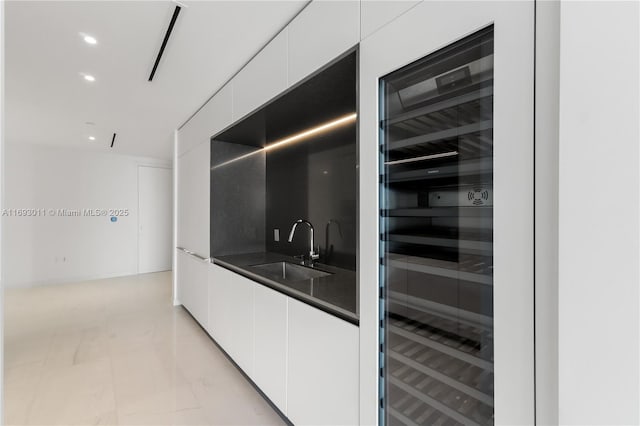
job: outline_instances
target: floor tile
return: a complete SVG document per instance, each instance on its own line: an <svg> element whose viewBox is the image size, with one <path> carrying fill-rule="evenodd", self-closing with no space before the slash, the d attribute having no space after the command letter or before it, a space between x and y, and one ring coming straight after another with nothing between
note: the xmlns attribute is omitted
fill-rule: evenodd
<svg viewBox="0 0 640 426"><path fill-rule="evenodd" d="M105 423L106 419L112 418L115 408L115 401L110 361L106 359L47 370L44 371L28 414L27 424L38 425L80 425Z"/></svg>
<svg viewBox="0 0 640 426"><path fill-rule="evenodd" d="M282 425L282 420L229 361L192 317L181 307L172 306L171 273L157 273L110 279L24 289L10 289L5 292L5 424L74 425L86 424L109 425Z"/></svg>

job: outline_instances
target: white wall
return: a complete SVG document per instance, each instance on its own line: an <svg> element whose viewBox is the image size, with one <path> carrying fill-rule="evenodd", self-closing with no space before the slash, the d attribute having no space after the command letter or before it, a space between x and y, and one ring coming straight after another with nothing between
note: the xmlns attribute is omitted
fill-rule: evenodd
<svg viewBox="0 0 640 426"><path fill-rule="evenodd" d="M640 423L639 320L640 299L639 193L640 98L639 94L640 6L639 2L568 2L561 2L560 21L559 229L559 420L561 424L599 425L636 424Z"/></svg>
<svg viewBox="0 0 640 426"><path fill-rule="evenodd" d="M54 283L137 274L138 211L138 165L169 165L164 161L110 154L31 145L20 145L7 143L6 147L5 172L5 208L74 209L130 209L129 217L121 217L113 224L108 217L52 217L48 215L37 217L5 217L3 246L5 269L5 285L12 287Z"/></svg>

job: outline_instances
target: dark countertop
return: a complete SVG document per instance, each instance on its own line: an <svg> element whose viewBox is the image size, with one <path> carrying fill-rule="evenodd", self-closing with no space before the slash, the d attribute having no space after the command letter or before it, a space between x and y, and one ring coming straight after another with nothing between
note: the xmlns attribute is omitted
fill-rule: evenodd
<svg viewBox="0 0 640 426"><path fill-rule="evenodd" d="M283 261L300 265L300 260L281 254L267 252L213 257L212 262L296 299L316 307L326 312L357 325L359 323L357 311L357 283L355 271L338 268L316 262L313 268L319 270L331 273L331 275L302 281L285 281L266 275L251 266Z"/></svg>

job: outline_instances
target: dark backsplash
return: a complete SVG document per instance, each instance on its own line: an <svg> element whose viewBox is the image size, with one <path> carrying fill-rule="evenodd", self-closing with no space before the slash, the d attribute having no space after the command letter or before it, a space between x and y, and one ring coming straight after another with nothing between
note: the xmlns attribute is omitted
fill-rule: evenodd
<svg viewBox="0 0 640 426"><path fill-rule="evenodd" d="M257 150L255 147L213 140L211 154L212 158L211 183L211 215L210 240L212 256L218 256L256 252L263 252L265 247L265 153L261 150L257 153L238 160L225 164L225 162Z"/></svg>
<svg viewBox="0 0 640 426"><path fill-rule="evenodd" d="M356 125L352 124L315 138L268 152L266 159L266 247L268 251L292 255L309 253L309 231L307 226L299 226L292 243L286 241L293 222L299 219L305 219L313 224L315 231L315 245L320 246L321 262L355 271L356 263L357 165ZM280 229L280 242L274 241L274 229Z"/></svg>

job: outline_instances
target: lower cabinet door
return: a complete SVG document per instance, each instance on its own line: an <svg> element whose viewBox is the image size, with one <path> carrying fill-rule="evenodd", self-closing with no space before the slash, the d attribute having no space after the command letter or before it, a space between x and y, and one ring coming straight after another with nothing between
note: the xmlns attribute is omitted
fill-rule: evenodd
<svg viewBox="0 0 640 426"><path fill-rule="evenodd" d="M229 295L228 297L232 272L229 271L217 265L209 265L209 293L208 297L209 311L209 320L207 329L209 333L222 348L228 353L232 335L230 320L228 313Z"/></svg>
<svg viewBox="0 0 640 426"><path fill-rule="evenodd" d="M289 367L287 377L287 416L294 424L307 425L356 425L359 421L359 409L358 327L299 301L288 299L288 361Z"/></svg>
<svg viewBox="0 0 640 426"><path fill-rule="evenodd" d="M254 290L255 303L254 318L254 351L255 349L253 379L260 388L282 412L286 414L287 340L287 296L262 285L257 284Z"/></svg>
<svg viewBox="0 0 640 426"><path fill-rule="evenodd" d="M256 285L253 281L232 272L229 287L227 290L228 299L228 303L226 307L226 312L231 331L231 343L229 353L237 364L241 367L244 372L251 377L253 372L254 350L253 351L254 335L254 288Z"/></svg>
<svg viewBox="0 0 640 426"><path fill-rule="evenodd" d="M208 294L209 290L208 285L208 263L203 262L190 256L188 261L191 281L190 287L191 295L189 310L195 319L199 322L202 327L206 327L208 323L208 317L209 313L208 304Z"/></svg>
<svg viewBox="0 0 640 426"><path fill-rule="evenodd" d="M210 264L208 268L208 302L209 314L208 323L206 329L210 336L220 344L220 340L218 334L219 327L221 326L221 314L219 294L220 293L218 281L219 283L220 268L216 265Z"/></svg>
<svg viewBox="0 0 640 426"><path fill-rule="evenodd" d="M254 298L253 294L255 284L250 280L217 265L209 265L209 288L208 301L209 311L208 332L233 360L250 376L253 370L254 311Z"/></svg>
<svg viewBox="0 0 640 426"><path fill-rule="evenodd" d="M177 278L178 300L203 327L206 327L208 320L208 292L207 263L198 260L178 249L177 256Z"/></svg>
<svg viewBox="0 0 640 426"><path fill-rule="evenodd" d="M176 249L177 265L176 277L177 287L177 299L183 306L189 310L189 308L192 304L192 289L191 269L189 266L189 255L180 250Z"/></svg>

